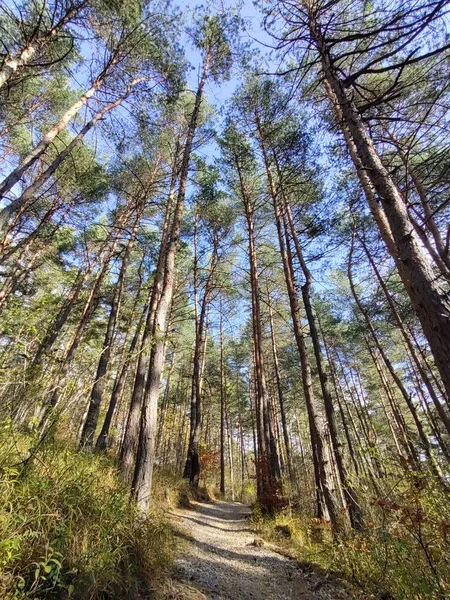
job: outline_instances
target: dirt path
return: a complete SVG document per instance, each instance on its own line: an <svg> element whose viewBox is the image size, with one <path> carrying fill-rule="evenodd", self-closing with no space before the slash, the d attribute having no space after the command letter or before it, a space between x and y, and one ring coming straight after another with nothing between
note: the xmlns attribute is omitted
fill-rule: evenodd
<svg viewBox="0 0 450 600"><path fill-rule="evenodd" d="M176 510L171 512L171 517L180 537L181 550L174 569L174 589L168 597L178 600L191 600L204 598L210 600L353 600L348 593L338 588L324 576L264 547L254 546L255 534L250 530L247 520L250 510L243 504L218 502L213 504L194 503L194 510Z"/></svg>

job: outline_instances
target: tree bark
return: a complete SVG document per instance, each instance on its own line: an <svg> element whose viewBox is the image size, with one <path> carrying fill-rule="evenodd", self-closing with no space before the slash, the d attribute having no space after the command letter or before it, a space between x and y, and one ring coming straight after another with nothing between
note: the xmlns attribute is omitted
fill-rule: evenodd
<svg viewBox="0 0 450 600"><path fill-rule="evenodd" d="M162 403L159 417L158 430L157 442L156 447L156 452L159 453L161 444L164 436L165 423L168 409L169 405L169 399L171 387L171 382L174 369L175 365L176 351L176 347L173 348L170 360Z"/></svg>

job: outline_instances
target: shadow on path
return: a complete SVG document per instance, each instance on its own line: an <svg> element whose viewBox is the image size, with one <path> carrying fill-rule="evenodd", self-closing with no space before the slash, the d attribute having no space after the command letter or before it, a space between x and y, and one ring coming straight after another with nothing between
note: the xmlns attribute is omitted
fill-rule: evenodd
<svg viewBox="0 0 450 600"><path fill-rule="evenodd" d="M192 510L175 510L170 513L175 525L180 543L180 555L176 561L173 578L199 592L195 598L205 598L214 600L351 600L351 596L334 585L329 584L327 575L274 552L267 548L253 545L254 536L246 521L251 512L248 506L237 503L218 502L211 504L195 502ZM180 600L195 597L190 594L175 596Z"/></svg>

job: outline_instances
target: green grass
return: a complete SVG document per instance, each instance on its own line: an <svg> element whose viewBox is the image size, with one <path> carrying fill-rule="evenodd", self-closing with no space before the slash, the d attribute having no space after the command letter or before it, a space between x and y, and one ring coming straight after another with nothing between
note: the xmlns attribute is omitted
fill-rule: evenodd
<svg viewBox="0 0 450 600"><path fill-rule="evenodd" d="M24 436L3 442L0 447L1 482L0 487L0 597L6 599L61 599L72 598L76 600L150 598L174 552L174 537L170 527L161 514L141 515L129 501L129 496L119 479L113 462L106 457L80 452L64 443L53 443L40 451L24 470L18 461L29 441Z"/></svg>

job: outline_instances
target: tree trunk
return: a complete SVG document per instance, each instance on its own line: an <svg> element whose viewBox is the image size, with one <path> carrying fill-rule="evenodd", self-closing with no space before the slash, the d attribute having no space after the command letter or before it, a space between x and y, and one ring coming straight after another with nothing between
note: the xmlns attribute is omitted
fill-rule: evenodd
<svg viewBox="0 0 450 600"><path fill-rule="evenodd" d="M96 450L106 450L108 443L110 429L115 411L119 401L122 396L129 370L133 360L135 351L138 345L143 322L148 309L148 302L142 310L141 316L136 326L134 334L127 352L122 354L120 366L114 383L109 404L101 430L96 442ZM140 288L137 297L138 300L140 293Z"/></svg>
<svg viewBox="0 0 450 600"><path fill-rule="evenodd" d="M267 301L269 312L269 321L271 336L273 358L277 391L280 409L282 430L286 455L286 459L290 480L293 481L294 477L292 466L292 461L290 443L287 422L284 395L282 387L280 370L276 337L273 319L273 311L269 291L267 291Z"/></svg>
<svg viewBox="0 0 450 600"><path fill-rule="evenodd" d="M78 299L85 285L89 280L96 265L101 261L100 273L113 255L120 240L121 232L121 228L125 223L129 215L128 209L119 215L112 228L115 232L113 237L106 240L101 246L90 262L86 258L87 266L84 271L85 264L81 266L71 290L61 306L56 317L38 347L34 358L32 364L36 365L40 364L44 354L50 351L68 318Z"/></svg>
<svg viewBox="0 0 450 600"><path fill-rule="evenodd" d="M153 468L155 457L155 443L158 399L159 395L162 370L164 362L164 343L167 318L173 295L175 259L179 238L188 178L189 163L203 95L203 91L211 64L212 57L209 51L206 56L202 74L197 91L193 110L189 123L180 174L180 181L176 205L171 229L167 244L167 249L162 258L163 268L162 272L163 278L160 298L156 309L153 330L153 346L150 357L147 381L141 415L138 447L132 487L134 496L140 509L147 510L150 504Z"/></svg>
<svg viewBox="0 0 450 600"><path fill-rule="evenodd" d="M400 276L421 324L449 398L450 396L450 299L448 293L438 279L416 235L401 194L389 173L383 164L355 103L343 85L332 64L324 35L317 23L312 19L310 23L310 31L320 55L323 72L328 85L327 90L339 121L351 137L355 147L358 159L355 163L359 175L364 170L383 208L385 216L396 248L388 247L396 263ZM373 202L368 196L369 204L372 208ZM385 240L387 235L381 230Z"/></svg>
<svg viewBox="0 0 450 600"><path fill-rule="evenodd" d="M224 356L223 325L222 302L220 305L220 382L220 492L224 497L226 492L225 485L225 392L225 371Z"/></svg>
<svg viewBox="0 0 450 600"><path fill-rule="evenodd" d="M47 241L52 239L53 236L60 227L64 218L69 210L67 205L60 216L59 221L53 221L49 230L45 232L45 235L40 235L44 225L48 224L55 213L62 207L63 203L59 197L51 205L49 209L44 213L31 233L17 239L14 245L10 244L11 240L10 232L18 221L18 218L14 219L13 224L7 228L0 243L0 265L3 265L10 258L19 251L19 255L15 257L15 260L20 260L20 256L27 252L33 242L39 237L38 243L42 244Z"/></svg>
<svg viewBox="0 0 450 600"><path fill-rule="evenodd" d="M116 329L116 324L120 308L126 272L128 266L130 255L134 245L137 231L142 214L142 209L137 214L131 233L130 239L125 250L120 271L113 298L101 354L97 368L95 382L91 392L91 397L86 417L80 437L80 447L92 447L97 426L106 382L106 375L108 370L111 357L112 345Z"/></svg>
<svg viewBox="0 0 450 600"><path fill-rule="evenodd" d="M233 450L232 427L231 418L229 414L228 407L227 399L225 397L225 416L227 433L228 443L228 457L230 472L230 479L231 499L233 503L235 500L235 495L234 472Z"/></svg>
<svg viewBox="0 0 450 600"><path fill-rule="evenodd" d="M41 140L29 153L22 161L0 184L0 199L5 197L8 192L19 182L21 178L39 159L59 134L66 128L69 123L79 112L82 108L101 86L107 76L118 61L117 53L113 53L102 71L97 77L90 88L82 95L80 99L76 102L67 110L56 124L45 134ZM4 218L2 223L0 219L0 230L4 229Z"/></svg>
<svg viewBox="0 0 450 600"><path fill-rule="evenodd" d="M345 435L350 456L356 475L359 475L359 466L347 421L339 395L339 388L335 366L332 361L327 342L323 333L322 327L321 330L321 334L332 378L337 403ZM319 326L320 328L320 321Z"/></svg>
<svg viewBox="0 0 450 600"><path fill-rule="evenodd" d="M158 432L156 448L156 452L159 454L160 447L163 439L164 434L165 422L169 404L169 398L171 386L171 380L175 365L176 351L176 347L172 351L167 377L161 408L159 419L158 428Z"/></svg>
<svg viewBox="0 0 450 600"><path fill-rule="evenodd" d="M108 271L110 260L114 253L120 240L120 235L117 233L95 276L94 281L72 337L66 345L63 351L61 361L61 367L54 377L54 384L47 401L41 409L39 420L39 427L43 432L51 424L55 423L57 419L56 409L59 405L62 391L74 356L82 339L85 330L97 308L100 300L100 288ZM50 329L50 335L44 339L47 349L53 344L61 330L60 322L65 323L74 305L74 296L69 303L62 307L54 324ZM73 290L76 298L81 291L82 286L78 285ZM38 352L34 359L35 364L40 356L38 348ZM81 278L81 282L85 282L85 276ZM55 329L55 323L60 327Z"/></svg>
<svg viewBox="0 0 450 600"><path fill-rule="evenodd" d="M434 243L434 248L431 243L425 230L416 220L410 212L410 218L419 236L444 277L450 281L450 259L448 246L442 237L441 233L434 217L434 213L429 204L425 189L419 176L408 157L403 150L402 146L392 133L388 132L388 137L395 147L402 162L405 168L406 176L410 176L423 210L422 220L426 228L430 233Z"/></svg>
<svg viewBox="0 0 450 600"><path fill-rule="evenodd" d="M171 180L162 229L160 246L153 284L149 291L148 310L140 346L134 382L124 435L121 446L119 461L122 477L127 483L132 483L136 454L139 441L140 415L146 382L146 362L148 358L150 345L154 341L152 338L158 303L161 297L164 275L164 257L169 240L170 224L178 172L179 144L177 139L172 168Z"/></svg>
<svg viewBox="0 0 450 600"><path fill-rule="evenodd" d="M306 263L296 232L289 205L285 198L285 205L284 222L285 228L290 230L300 265L305 278L305 282L301 289L303 302L306 314L313 345L314 353L329 431L332 453L336 462L337 475L339 485L342 489L350 520L351 526L355 529L361 529L363 525L363 518L356 491L349 480L342 456L341 445L339 439L335 414L332 397L328 385L328 377L323 365L323 358L316 321L311 302L312 275Z"/></svg>

